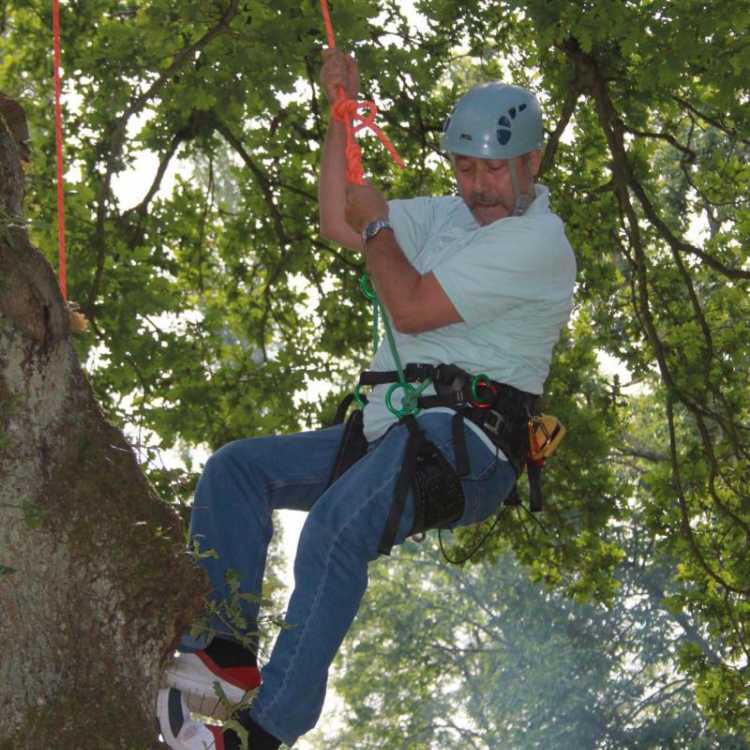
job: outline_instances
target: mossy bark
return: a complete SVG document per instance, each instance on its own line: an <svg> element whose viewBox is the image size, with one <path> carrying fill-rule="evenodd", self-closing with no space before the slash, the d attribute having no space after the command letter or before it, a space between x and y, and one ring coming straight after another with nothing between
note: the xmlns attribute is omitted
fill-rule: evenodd
<svg viewBox="0 0 750 750"><path fill-rule="evenodd" d="M18 146L0 115L0 750L25 748L67 750L143 749L157 746L153 709L160 671L177 638L201 606L207 585L185 554L183 534L176 513L151 490L121 432L105 420L71 346L68 314L51 268L41 254L30 245L21 212L23 178Z"/></svg>

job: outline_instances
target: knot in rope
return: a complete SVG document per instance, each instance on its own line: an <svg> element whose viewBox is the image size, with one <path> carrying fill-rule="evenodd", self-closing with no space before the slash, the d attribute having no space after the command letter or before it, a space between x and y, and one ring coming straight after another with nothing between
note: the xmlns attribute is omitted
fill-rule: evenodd
<svg viewBox="0 0 750 750"><path fill-rule="evenodd" d="M353 184L364 184L364 170L362 164L361 150L354 136L361 130L369 129L374 133L389 152L396 163L403 168L405 165L387 136L375 122L378 111L377 105L371 100L356 101L347 97L343 90L339 89L338 98L333 107L332 112L334 118L344 123L346 130L346 146L347 180Z"/></svg>
<svg viewBox="0 0 750 750"><path fill-rule="evenodd" d="M401 168L405 168L405 164L384 132L376 125L375 120L378 110L374 102L367 100L358 102L349 98L340 85L337 92L337 99L332 108L333 117L343 122L346 128L346 146L347 180L353 184L364 184L364 170L362 165L361 150L355 139L355 134L363 129L370 129L385 147L396 164ZM326 30L328 45L332 50L336 47L336 43L327 0L319 0Z"/></svg>

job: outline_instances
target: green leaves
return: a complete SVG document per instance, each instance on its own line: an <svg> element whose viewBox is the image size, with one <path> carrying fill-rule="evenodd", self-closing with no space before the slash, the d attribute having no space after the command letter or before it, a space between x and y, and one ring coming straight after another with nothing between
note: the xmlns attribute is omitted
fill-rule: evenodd
<svg viewBox="0 0 750 750"><path fill-rule="evenodd" d="M607 607L595 602L574 603L558 592L532 584L510 554L501 554L492 565L470 565L460 570L444 564L433 545L406 545L393 565L375 565L370 588L340 659L336 687L348 707L334 737L317 736L317 747L371 749L402 746L447 750L469 747L480 749L553 747L565 750L584 747L613 747L747 748L747 744L725 724L708 730L684 674L673 662L675 648L701 653L702 648L690 644L690 618L677 618L662 604L661 589L668 584L668 565L650 562L648 549L636 533L618 535L626 553L615 569L620 592Z"/></svg>
<svg viewBox="0 0 750 750"><path fill-rule="evenodd" d="M721 636L721 647L693 638L703 657L683 661L708 717L743 732L747 725L748 582L750 370L749 209L748 9L742 0L713 3L679 2L421 0L421 24L413 26L396 1L354 0L331 7L338 45L355 51L362 67L363 92L383 105L382 121L410 169L398 173L373 139L363 139L365 162L375 182L395 197L452 192L452 177L438 150L441 125L457 94L473 83L495 77L532 85L544 104L548 143L542 176L577 254L579 270L574 317L557 350L543 405L568 427L568 437L545 471L547 511L537 518L513 510L480 555L487 564L510 548L538 579L588 603L618 601L630 531L637 528L645 558L659 564L670 609L690 617L696 634ZM328 109L317 84L324 30L317 1L307 0L220 2L94 0L62 7L65 108L66 219L70 297L81 304L94 327L76 342L102 404L114 419L132 424L151 449L214 447L234 438L317 426L333 407L320 388L343 392L369 357L369 312L356 289L362 259L322 241L317 231L317 168ZM56 265L56 242L49 6L37 0L9 2L0 42L0 89L22 100L32 125L32 153L26 205L36 242ZM164 493L189 494L191 476L153 475ZM471 550L478 531L458 534L458 547Z"/></svg>

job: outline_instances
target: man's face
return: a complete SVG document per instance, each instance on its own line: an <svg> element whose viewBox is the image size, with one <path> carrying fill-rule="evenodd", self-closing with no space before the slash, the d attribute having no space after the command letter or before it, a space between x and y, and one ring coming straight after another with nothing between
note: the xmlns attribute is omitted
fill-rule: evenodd
<svg viewBox="0 0 750 750"><path fill-rule="evenodd" d="M459 193L479 224L484 226L512 214L515 204L515 198L508 160L483 159L455 154L454 167ZM540 161L540 151L535 151L518 158L517 169L520 190L526 194L529 190L529 181L526 168L523 163L527 159L533 176L537 174Z"/></svg>

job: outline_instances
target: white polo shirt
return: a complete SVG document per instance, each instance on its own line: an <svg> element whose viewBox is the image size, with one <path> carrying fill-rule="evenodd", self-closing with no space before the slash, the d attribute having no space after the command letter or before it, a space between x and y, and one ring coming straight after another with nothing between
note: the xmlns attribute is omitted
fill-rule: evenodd
<svg viewBox="0 0 750 750"><path fill-rule="evenodd" d="M402 363L455 364L473 374L482 373L527 392L541 395L549 367L553 348L570 315L576 271L576 261L560 218L550 211L548 188L536 185L536 198L523 216L505 218L480 227L460 196L389 201L390 220L397 240L409 262L423 275L432 271L464 321L418 334L403 334L393 329L397 349ZM369 402L364 412L365 436L371 441L382 435L396 419L388 410L383 399L389 386L376 386L368 396ZM385 336L369 368L373 371L396 370ZM398 394L394 394L394 404L399 405ZM435 393L429 388L423 395Z"/></svg>

